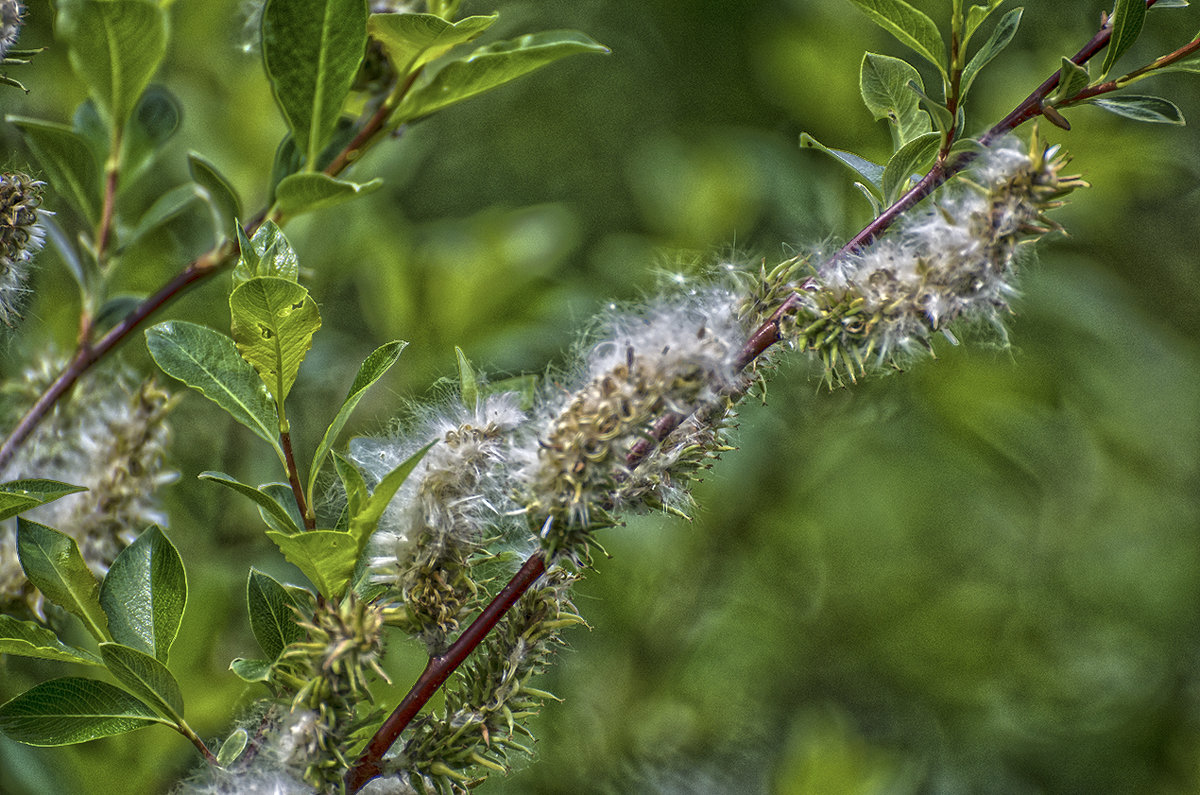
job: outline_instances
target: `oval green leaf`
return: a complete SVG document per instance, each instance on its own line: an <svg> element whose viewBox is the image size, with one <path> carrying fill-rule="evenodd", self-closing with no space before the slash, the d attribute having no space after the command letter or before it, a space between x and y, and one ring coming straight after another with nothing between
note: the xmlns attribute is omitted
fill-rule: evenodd
<svg viewBox="0 0 1200 795"><path fill-rule="evenodd" d="M864 56L860 70L860 91L865 104L876 120L887 119L897 133L898 146L902 146L917 137L929 132L932 126L928 114L920 108L919 99L909 87L910 80L923 86L920 75L914 67L900 59L868 52Z"/></svg>
<svg viewBox="0 0 1200 795"><path fill-rule="evenodd" d="M88 87L92 96L117 129L123 128L139 97L165 55L167 38L166 14L159 5L141 0L69 0L60 4L58 30L67 43L69 60L75 72Z"/></svg>
<svg viewBox="0 0 1200 795"><path fill-rule="evenodd" d="M368 21L368 34L381 44L400 75L406 75L428 62L443 55L455 46L475 39L490 27L498 18L498 14L468 17L452 23L434 14L414 13L386 13L371 15Z"/></svg>
<svg viewBox="0 0 1200 795"><path fill-rule="evenodd" d="M884 204L891 205L908 189L910 180L914 174L925 171L930 166L937 151L942 137L939 133L930 132L912 140L898 150L889 161L885 169L883 181L884 191Z"/></svg>
<svg viewBox="0 0 1200 795"><path fill-rule="evenodd" d="M235 287L255 277L272 276L297 282L299 270L298 258L282 230L272 220L266 220L255 232L252 238L246 238L244 231L239 226L237 230L240 253L233 272L233 286Z"/></svg>
<svg viewBox="0 0 1200 795"><path fill-rule="evenodd" d="M362 184L334 178L322 173L306 173L288 175L277 186L275 196L276 208L285 216L291 217L333 206L376 190L383 185L382 179L377 178Z"/></svg>
<svg viewBox="0 0 1200 795"><path fill-rule="evenodd" d="M241 357L232 339L206 327L183 321L168 321L146 330L147 347L156 364L166 373L200 392L220 406L234 418L273 446L282 461L284 457L278 441L279 422L273 402L253 368Z"/></svg>
<svg viewBox="0 0 1200 795"><path fill-rule="evenodd" d="M304 287L293 281L276 277L256 277L235 287L229 298L232 320L232 336L239 353L253 367L276 400L277 406L282 406L297 376L299 367L311 346L313 336L322 323L316 303Z"/></svg>
<svg viewBox="0 0 1200 795"><path fill-rule="evenodd" d="M20 129L33 154L55 188L83 217L93 224L98 220L101 189L98 167L93 152L85 138L68 126L8 114L5 118Z"/></svg>
<svg viewBox="0 0 1200 795"><path fill-rule="evenodd" d="M290 644L304 639L305 633L297 623L296 601L286 588L272 577L252 567L247 582L247 600L251 629L262 650L272 662L278 658L283 649Z"/></svg>
<svg viewBox="0 0 1200 795"><path fill-rule="evenodd" d="M315 168L318 156L334 127L364 54L366 45L367 3L363 0L268 0L263 12L262 45L265 67L272 84L276 98L300 151L304 153L310 170Z"/></svg>
<svg viewBox="0 0 1200 795"><path fill-rule="evenodd" d="M875 23L890 33L902 43L911 48L936 67L943 76L947 75L945 60L946 47L940 32L930 17L902 0L850 0Z"/></svg>
<svg viewBox="0 0 1200 795"><path fill-rule="evenodd" d="M52 480L40 479L21 479L0 484L0 520L9 518L34 507L52 502L68 494L86 491L85 487L76 486Z"/></svg>
<svg viewBox="0 0 1200 795"><path fill-rule="evenodd" d="M33 746L57 746L73 744L121 734L163 721L152 708L124 690L105 682L77 677L64 677L39 684L12 699L0 707L0 730L11 739Z"/></svg>
<svg viewBox="0 0 1200 795"><path fill-rule="evenodd" d="M1141 95L1123 95L1117 96L1096 98L1088 100L1089 103L1121 116L1142 122L1184 125L1185 121L1182 112L1174 103L1160 97Z"/></svg>
<svg viewBox="0 0 1200 795"><path fill-rule="evenodd" d="M265 534L283 553L287 560L301 570L323 596L329 599L337 599L343 595L353 573L361 549L352 533L331 530L315 530L295 535L288 535L270 530Z"/></svg>
<svg viewBox="0 0 1200 795"><path fill-rule="evenodd" d="M196 152L189 152L188 156L189 172L194 182L200 187L202 194L212 213L215 235L218 241L228 236L235 221L241 217L242 210L240 200L237 193L228 181L211 162Z"/></svg>
<svg viewBox="0 0 1200 795"><path fill-rule="evenodd" d="M253 501L269 516L268 523L273 529L290 534L299 533L301 529L290 515L275 499L250 485L243 483L224 473L211 471L206 471L198 475L199 479L212 481L223 485L247 497Z"/></svg>
<svg viewBox="0 0 1200 795"><path fill-rule="evenodd" d="M451 60L425 80L419 81L399 105L393 118L396 122L413 120L454 103L497 87L567 56L583 53L609 53L608 49L581 33L570 31L546 31L484 46L465 57Z"/></svg>
<svg viewBox="0 0 1200 795"><path fill-rule="evenodd" d="M99 597L99 585L95 576L85 563L74 539L55 529L18 517L17 542L18 556L28 579L49 600L81 619L89 633L100 642L110 639L106 618Z"/></svg>
<svg viewBox="0 0 1200 795"><path fill-rule="evenodd" d="M117 643L102 643L99 648L104 665L113 676L139 698L176 724L181 724L184 712L184 706L181 689L176 679L159 660L136 649Z"/></svg>
<svg viewBox="0 0 1200 795"><path fill-rule="evenodd" d="M179 628L187 598L186 573L177 550L160 528L152 525L118 555L101 585L100 602L108 619L110 632L115 641L146 653L165 663Z"/></svg>
<svg viewBox="0 0 1200 795"><path fill-rule="evenodd" d="M32 621L23 621L8 615L0 614L0 654L9 654L34 658L89 665L101 665L100 660L89 652L63 643L51 630Z"/></svg>
<svg viewBox="0 0 1200 795"><path fill-rule="evenodd" d="M973 82L983 68L1006 48L1017 32L1024 8L1015 8L1006 13L999 21L986 41L966 65L960 79L960 103L966 96Z"/></svg>

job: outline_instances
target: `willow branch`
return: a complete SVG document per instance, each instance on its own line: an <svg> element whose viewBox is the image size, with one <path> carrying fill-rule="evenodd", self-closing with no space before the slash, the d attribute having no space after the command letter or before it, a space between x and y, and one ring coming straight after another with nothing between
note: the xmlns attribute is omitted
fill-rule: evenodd
<svg viewBox="0 0 1200 795"><path fill-rule="evenodd" d="M348 771L344 779L348 794L357 793L370 779L381 774L383 757L428 701L483 640L503 615L547 569L543 550L532 554L519 571L444 654L431 656L422 674L369 742L360 758ZM939 161L921 181L847 243L834 257L843 256L864 246L888 228L905 212L967 166L977 155L967 151L949 162ZM781 327L786 317L797 309L801 299L799 291L809 289L812 283L806 279L747 340L733 363L739 373L763 355L781 339ZM1040 114L1042 103L1058 84L1060 73L1056 71L1000 122L987 131L981 139L985 145ZM650 430L649 437L635 444L625 459L631 469L651 455L656 447L689 416L669 411L660 417ZM1071 60L1082 65L1106 46L1112 33L1108 22ZM1152 6L1158 0L1147 0L1147 7Z"/></svg>

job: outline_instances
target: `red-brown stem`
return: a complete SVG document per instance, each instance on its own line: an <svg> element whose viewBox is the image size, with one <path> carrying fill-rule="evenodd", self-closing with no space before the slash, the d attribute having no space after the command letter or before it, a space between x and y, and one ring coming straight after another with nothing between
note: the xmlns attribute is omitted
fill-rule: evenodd
<svg viewBox="0 0 1200 795"><path fill-rule="evenodd" d="M421 709L497 623L499 619L544 572L546 563L543 552L533 554L519 571L445 654L431 657L424 671L394 711L371 739L357 762L345 775L346 791L353 795L372 778L380 774L382 757ZM901 214L932 192L974 159L973 153L963 153L951 163L939 162L919 183L845 245L835 256L843 256L867 244L895 222ZM782 321L800 302L800 293L792 293L780 306L749 338L734 363L739 372L764 353L780 339ZM986 144L1039 114L1042 102L1057 85L1060 73L1056 72L981 139ZM640 440L631 449L626 459L628 466L636 466L687 417L671 411L655 423L647 439ZM1079 64L1086 62L1108 43L1112 31L1106 27L1071 59ZM805 290L810 284L806 281L796 288ZM1147 7L1152 6L1158 0L1147 0Z"/></svg>
<svg viewBox="0 0 1200 795"><path fill-rule="evenodd" d="M97 262L103 265L112 232L113 220L115 211L116 195L119 177L119 170L114 166L110 166L106 173L100 221L97 232L96 253Z"/></svg>
<svg viewBox="0 0 1200 795"><path fill-rule="evenodd" d="M1084 89L1074 96L1063 102L1059 106L1070 106L1094 97L1117 90L1129 84L1128 78L1134 78L1153 70L1168 66L1176 62L1200 52L1200 36L1175 51L1159 58L1146 66L1133 71L1117 80L1111 80Z"/></svg>
<svg viewBox="0 0 1200 795"><path fill-rule="evenodd" d="M443 654L430 657L426 667L412 688L371 739L357 762L345 775L347 793L355 793L371 779L380 774L382 757L425 704L490 632L506 612L537 580L545 571L546 563L541 551L533 554L499 594Z"/></svg>
<svg viewBox="0 0 1200 795"><path fill-rule="evenodd" d="M293 452L289 431L282 431L279 436L285 459L285 463L292 491L304 523L306 530L314 530L316 526L315 515L310 515Z"/></svg>

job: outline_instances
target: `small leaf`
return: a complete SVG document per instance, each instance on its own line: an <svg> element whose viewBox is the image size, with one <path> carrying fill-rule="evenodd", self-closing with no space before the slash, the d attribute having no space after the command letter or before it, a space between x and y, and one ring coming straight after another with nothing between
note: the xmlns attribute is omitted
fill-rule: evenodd
<svg viewBox="0 0 1200 795"><path fill-rule="evenodd" d="M0 706L0 731L12 739L32 746L58 746L78 743L121 734L164 721L147 705L126 691L105 682L77 677L65 677L40 683Z"/></svg>
<svg viewBox="0 0 1200 795"><path fill-rule="evenodd" d="M800 147L816 149L830 156L850 169L872 187L881 191L884 167L862 157L846 151L827 148L807 133L802 133L800 139Z"/></svg>
<svg viewBox="0 0 1200 795"><path fill-rule="evenodd" d="M192 179L200 188L204 199L211 209L216 236L218 240L225 238L234 222L241 217L242 210L240 200L236 192L228 181L216 168L213 164L196 152L188 152L189 171Z"/></svg>
<svg viewBox="0 0 1200 795"><path fill-rule="evenodd" d="M239 758L247 746L249 738L249 732L244 728L239 727L222 743L217 753L217 764L223 768L227 768Z"/></svg>
<svg viewBox="0 0 1200 795"><path fill-rule="evenodd" d="M323 173L306 173L291 174L283 179L276 188L275 201L279 212L286 216L291 217L333 206L376 190L383 185L382 179L377 178L362 184L333 178Z"/></svg>
<svg viewBox="0 0 1200 795"><path fill-rule="evenodd" d="M34 658L90 665L101 665L100 660L90 652L65 644L51 630L32 621L22 621L8 615L0 614L0 654L9 654Z"/></svg>
<svg viewBox="0 0 1200 795"><path fill-rule="evenodd" d="M239 678L248 683L269 682L273 662L261 660L252 660L241 658L236 658L231 663L229 667Z"/></svg>
<svg viewBox="0 0 1200 795"><path fill-rule="evenodd" d="M400 75L407 75L426 63L440 57L455 46L475 39L490 27L498 18L498 14L468 17L452 23L434 14L412 13L386 13L371 15L368 21L368 34L381 44Z"/></svg>
<svg viewBox="0 0 1200 795"><path fill-rule="evenodd" d="M178 129L182 118L182 110L178 100L166 87L151 84L142 94L134 108L122 142L121 185L129 184L150 164Z"/></svg>
<svg viewBox="0 0 1200 795"><path fill-rule="evenodd" d="M930 115L937 130L945 135L954 125L954 118L949 109L943 104L933 99L926 94L921 86L914 81L909 81L909 87L917 96L921 105Z"/></svg>
<svg viewBox="0 0 1200 795"><path fill-rule="evenodd" d="M973 5L968 9L962 46L965 49L973 34L986 19L1006 1L1004 0L987 0L986 5Z"/></svg>
<svg viewBox="0 0 1200 795"><path fill-rule="evenodd" d="M273 221L266 220L249 240L239 227L238 234L240 255L233 272L233 286L235 287L255 277L269 276L286 279L294 282L298 280L299 267L297 256L283 232Z"/></svg>
<svg viewBox="0 0 1200 795"><path fill-rule="evenodd" d="M396 492L436 441L423 447L386 475L382 479L370 496L361 506L360 510L351 514L350 531L358 541L360 548L364 546L374 531L384 511Z"/></svg>
<svg viewBox="0 0 1200 795"><path fill-rule="evenodd" d="M76 486L52 480L40 479L21 479L0 484L0 520L6 519L37 506L47 504L69 494L87 491L85 487Z"/></svg>
<svg viewBox="0 0 1200 795"><path fill-rule="evenodd" d="M194 184L188 183L176 187L162 194L141 217L133 229L121 236L120 250L125 250L143 238L165 225L185 211L189 206L200 199Z"/></svg>
<svg viewBox="0 0 1200 795"><path fill-rule="evenodd" d="M527 411L532 409L536 399L537 377L531 374L515 376L485 384L480 392L485 395L508 393L518 396L519 405L522 410Z"/></svg>
<svg viewBox="0 0 1200 795"><path fill-rule="evenodd" d="M301 513L296 501L294 492L290 483L272 482L260 484L259 491L275 501L288 515L291 519L291 524L298 527L305 527L305 518ZM259 514L272 529L281 532L288 532L288 526L276 526L271 525L275 518L268 520L265 507L259 506Z"/></svg>
<svg viewBox="0 0 1200 795"><path fill-rule="evenodd" d="M279 105L301 153L305 154L309 170L315 170L318 156L332 132L364 54L367 40L367 3L363 0L267 0L262 19L262 44L264 63Z"/></svg>
<svg viewBox="0 0 1200 795"><path fill-rule="evenodd" d="M104 579L100 592L100 602L107 616L113 640L151 655L165 663L179 628L187 598L186 572L177 550L160 528L152 525L117 556Z"/></svg>
<svg viewBox="0 0 1200 795"><path fill-rule="evenodd" d="M270 662L275 661L287 645L305 639L305 632L297 623L298 618L296 601L286 588L268 575L252 567L247 582L247 600L251 629L258 643Z"/></svg>
<svg viewBox="0 0 1200 795"><path fill-rule="evenodd" d="M1117 0L1110 24L1112 32L1101 70L1101 81L1108 74L1115 63L1134 43L1140 34L1144 23L1147 8L1144 0Z"/></svg>
<svg viewBox="0 0 1200 795"><path fill-rule="evenodd" d="M451 60L427 78L418 81L401 102L393 116L396 121L411 121L454 103L497 87L567 56L582 53L609 53L608 49L581 33L570 31L545 31L480 47L466 57Z"/></svg>
<svg viewBox="0 0 1200 795"><path fill-rule="evenodd" d="M1059 76L1059 84L1052 96L1048 100L1048 104L1057 104L1071 99L1090 84L1089 72L1086 66L1076 64L1067 57L1062 57Z"/></svg>
<svg viewBox="0 0 1200 795"><path fill-rule="evenodd" d="M68 46L68 56L74 71L89 88L91 94L116 129L123 128L139 98L166 53L167 27L165 11L157 4L136 0L71 0L61 3L57 27Z"/></svg>
<svg viewBox="0 0 1200 795"><path fill-rule="evenodd" d="M139 698L176 724L181 724L184 709L182 694L179 684L163 663L154 657L136 649L117 643L101 643L99 649L105 666L113 676Z"/></svg>
<svg viewBox="0 0 1200 795"><path fill-rule="evenodd" d="M860 70L860 89L864 102L876 120L888 119L897 134L897 145L901 146L931 130L929 115L921 110L918 98L907 86L911 80L922 86L921 78L916 69L903 60L869 52L864 55Z"/></svg>
<svg viewBox="0 0 1200 795"><path fill-rule="evenodd" d="M403 341L392 341L376 349L363 362L340 409L323 436L314 456L307 484L307 493L311 504L316 479L326 457L351 414L369 388L373 385L393 366L408 343Z"/></svg>
<svg viewBox="0 0 1200 795"><path fill-rule="evenodd" d="M71 128L64 125L22 117L9 115L5 118L20 129L33 154L58 193L64 198L92 224L98 221L101 188L97 163L88 142Z"/></svg>
<svg viewBox="0 0 1200 795"><path fill-rule="evenodd" d="M255 371L239 354L233 340L226 336L203 326L183 321L168 321L146 330L147 345L152 358L164 372L199 391L275 448L282 461L284 457L278 439L279 422L274 405Z"/></svg>
<svg viewBox="0 0 1200 795"><path fill-rule="evenodd" d="M59 531L18 517L17 548L19 559L28 579L49 600L81 619L91 635L99 641L110 639L105 616L98 595L99 586L95 576L84 561L74 539Z"/></svg>
<svg viewBox="0 0 1200 795"><path fill-rule="evenodd" d="M910 47L936 67L942 75L946 76L945 56L946 48L940 32L932 19L903 0L850 0L857 6L875 23L889 32L902 43Z"/></svg>
<svg viewBox="0 0 1200 795"><path fill-rule="evenodd" d="M269 525L274 529L291 534L301 532L301 528L296 524L290 514L274 499L261 491L239 481L224 473L211 471L207 471L197 475L199 479L212 481L223 485L253 500L259 507L263 511L270 515Z"/></svg>
<svg viewBox="0 0 1200 795"><path fill-rule="evenodd" d="M279 406L283 404L297 376L299 367L312 343L312 338L321 325L321 319L315 302L304 287L293 281L276 277L256 277L235 287L229 298L232 320L232 335L240 355L254 367Z"/></svg>
<svg viewBox="0 0 1200 795"><path fill-rule="evenodd" d="M937 152L942 136L937 133L929 132L911 141L896 152L890 160L885 169L883 182L884 190L884 204L891 205L909 188L911 177L917 172L924 172L931 163Z"/></svg>
<svg viewBox="0 0 1200 795"><path fill-rule="evenodd" d="M1160 97L1140 95L1123 95L1109 97L1088 99L1087 102L1121 116L1143 122L1182 125L1186 123L1181 111L1174 103Z"/></svg>
<svg viewBox="0 0 1200 795"><path fill-rule="evenodd" d="M478 378L473 367L461 349L456 346L455 350L458 363L461 402L469 409L473 408L478 404L479 394Z"/></svg>
<svg viewBox="0 0 1200 795"><path fill-rule="evenodd" d="M286 559L302 571L322 595L329 599L336 599L343 595L352 575L361 549L359 544L351 533L332 530L315 530L295 535L288 535L274 531L267 531L266 535L283 553Z"/></svg>
<svg viewBox="0 0 1200 795"><path fill-rule="evenodd" d="M1017 32L1024 8L1015 8L1005 14L999 21L989 37L966 65L960 79L960 102L966 97L971 86L981 70L1007 47Z"/></svg>
<svg viewBox="0 0 1200 795"><path fill-rule="evenodd" d="M358 515L370 496L364 480L360 472L354 464L342 455L334 451L335 467L347 496L347 511L350 516Z"/></svg>

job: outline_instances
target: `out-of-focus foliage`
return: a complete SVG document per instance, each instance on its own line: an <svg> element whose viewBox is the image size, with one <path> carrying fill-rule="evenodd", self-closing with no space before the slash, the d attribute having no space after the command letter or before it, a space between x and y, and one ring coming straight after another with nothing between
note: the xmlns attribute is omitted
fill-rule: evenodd
<svg viewBox="0 0 1200 795"><path fill-rule="evenodd" d="M1056 215L1072 235L1044 246L1025 280L1008 350L949 346L912 371L829 394L800 361L769 386L768 406L745 409L737 452L718 465L702 489L694 522L655 517L610 531L601 539L612 556L579 586L577 604L594 629L575 631L545 685L563 698L534 722L539 760L508 780L488 782L494 792L1193 792L1200 782L1200 322L1196 216L1200 209L1200 144L1194 127L1146 127L1085 107L1065 111L1075 131L1046 130L1094 185ZM802 129L823 142L884 159L891 141L858 99L862 51L905 54L845 0L763 0L754 3L623 0L466 1L463 14L503 11L491 38L556 27L581 29L613 49L609 58L572 61L436 115L370 155L387 183L373 194L288 227L326 324L292 394L293 435L314 446L364 356L387 339L411 340L401 361L354 415L360 431L376 430L455 369L454 345L493 373L539 370L561 352L596 308L652 286L661 267L724 249L740 261L775 260L858 230L871 211L835 164L796 145ZM189 606L171 659L196 729L206 739L227 732L227 703L251 695L226 666L255 647L241 604L247 563L285 579L293 574L274 549L264 547L251 508L192 478L206 469L248 478L272 464L248 432L193 395L177 411L173 463L185 483L168 488L172 537L189 568ZM256 58L238 49L244 34L236 1L173 4L172 45L158 78L178 94L186 113L166 161L184 181L189 149L204 153L256 208L267 195L263 175L283 129ZM158 792L195 763L194 750L168 731L150 731L64 749L33 749L0 739L0 792ZM1093 33L1103 2L1028 3L1020 34L972 89L969 130L996 121ZM82 96L48 27L46 3L31 3L22 46L52 45L21 78L31 94L5 93L3 111L66 121ZM49 254L42 257L28 316L44 320L61 348L75 335L75 289ZM128 290L154 288L201 244L180 227L139 242ZM1130 62L1160 55L1197 27L1195 9L1152 12ZM204 322L221 313L228 284L204 286L171 308L171 316ZM1164 75L1156 88L1200 121L1200 97L1188 75ZM425 662L415 645L379 698L395 702ZM123 188L148 208L162 187L157 173ZM23 662L8 660L3 675L19 687L38 681ZM122 351L134 366L150 364L137 340ZM18 369L22 351L6 350L0 372ZM950 2L917 2L945 20ZM8 153L17 143L10 126L0 133Z"/></svg>

